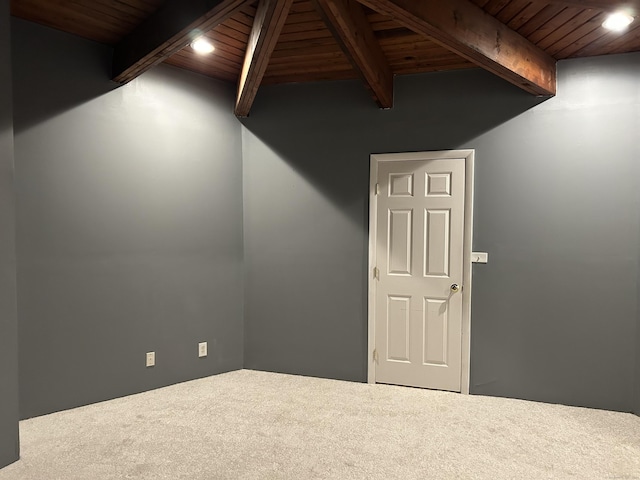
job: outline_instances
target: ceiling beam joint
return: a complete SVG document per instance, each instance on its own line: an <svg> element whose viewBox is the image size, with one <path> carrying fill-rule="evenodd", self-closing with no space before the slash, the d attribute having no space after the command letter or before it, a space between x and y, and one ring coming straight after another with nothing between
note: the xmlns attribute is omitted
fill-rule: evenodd
<svg viewBox="0 0 640 480"><path fill-rule="evenodd" d="M238 86L235 114L239 117L248 117L259 87L289 12L293 0L260 0L249 38Z"/></svg>
<svg viewBox="0 0 640 480"><path fill-rule="evenodd" d="M152 15L128 35L114 48L112 80L121 83L126 83L134 79L154 66L162 62L189 44L197 37L209 31L229 18L246 5L250 4L252 0L168 0Z"/></svg>
<svg viewBox="0 0 640 480"><path fill-rule="evenodd" d="M357 0L361 3L380 13L391 17L401 25L417 33L425 36L453 52L530 93L541 96L550 96L556 94L556 60L541 49L496 19L468 0L426 0L422 1L408 0Z"/></svg>
<svg viewBox="0 0 640 480"><path fill-rule="evenodd" d="M369 22L362 6L355 0L316 0L316 4L327 25L344 52L370 91L377 104L382 108L393 108L393 74L382 49Z"/></svg>

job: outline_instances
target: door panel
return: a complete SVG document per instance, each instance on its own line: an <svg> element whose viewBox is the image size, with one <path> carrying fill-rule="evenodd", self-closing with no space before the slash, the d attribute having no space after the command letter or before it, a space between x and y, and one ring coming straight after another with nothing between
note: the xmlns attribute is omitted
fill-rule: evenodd
<svg viewBox="0 0 640 480"><path fill-rule="evenodd" d="M413 196L413 174L390 174L389 179L390 196L395 197L402 197Z"/></svg>
<svg viewBox="0 0 640 480"><path fill-rule="evenodd" d="M425 210L424 239L423 243L424 245L424 277L430 276L449 277L449 256L451 226L450 223L450 210Z"/></svg>
<svg viewBox="0 0 640 480"><path fill-rule="evenodd" d="M389 237L388 242L388 275L403 275L407 276L411 274L412 242L413 211L406 209L390 209L388 219L388 233Z"/></svg>
<svg viewBox="0 0 640 480"><path fill-rule="evenodd" d="M410 307L411 297L393 296L389 295L387 305L388 305L387 314L387 354L388 352L387 360L392 361L408 362L410 349L409 347L410 337Z"/></svg>
<svg viewBox="0 0 640 480"><path fill-rule="evenodd" d="M423 363L426 364L446 366L448 363L447 359L448 319L448 301L442 299L424 298L423 323L423 333L424 337L423 354Z"/></svg>

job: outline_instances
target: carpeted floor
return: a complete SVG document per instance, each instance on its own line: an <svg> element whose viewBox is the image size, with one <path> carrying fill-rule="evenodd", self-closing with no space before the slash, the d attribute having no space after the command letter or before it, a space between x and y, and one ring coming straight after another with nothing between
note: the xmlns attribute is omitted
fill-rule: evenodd
<svg viewBox="0 0 640 480"><path fill-rule="evenodd" d="M223 479L341 479L492 479L598 479L640 480L640 419L634 415L506 399L464 395L391 386L361 384L243 370L21 422L22 460L0 471L0 480Z"/></svg>

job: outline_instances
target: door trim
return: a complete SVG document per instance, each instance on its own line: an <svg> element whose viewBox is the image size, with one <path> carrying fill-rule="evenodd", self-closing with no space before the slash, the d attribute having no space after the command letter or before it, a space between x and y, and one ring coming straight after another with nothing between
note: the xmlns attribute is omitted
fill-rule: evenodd
<svg viewBox="0 0 640 480"><path fill-rule="evenodd" d="M375 265L376 253L377 209L377 200L376 189L379 163L384 162L447 159L464 159L465 163L464 239L463 244L462 333L461 394L469 394L470 384L470 343L471 321L471 299L472 285L471 264L473 215L474 173L475 150L470 149L462 150L434 151L385 154L371 154L370 159L370 190L369 213L369 249L368 290L368 336L367 359L367 383L375 383L375 364L373 351L375 347L375 316L376 282L373 274Z"/></svg>

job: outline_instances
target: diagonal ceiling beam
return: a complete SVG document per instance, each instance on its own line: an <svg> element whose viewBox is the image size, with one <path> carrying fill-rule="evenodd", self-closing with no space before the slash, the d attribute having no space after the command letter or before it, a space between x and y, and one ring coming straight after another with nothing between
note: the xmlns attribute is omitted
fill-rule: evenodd
<svg viewBox="0 0 640 480"><path fill-rule="evenodd" d="M393 17L398 23L415 32L426 36L443 46L517 86L535 95L556 95L556 63L555 59L475 5L467 0L357 0L361 3L383 14Z"/></svg>
<svg viewBox="0 0 640 480"><path fill-rule="evenodd" d="M327 25L354 67L358 72L373 95L375 101L382 108L393 108L393 75L385 56L376 38L362 6L355 0L316 0Z"/></svg>
<svg viewBox="0 0 640 480"><path fill-rule="evenodd" d="M235 112L237 117L246 117L249 113L276 44L285 22L293 0L260 0L247 46L242 70L239 81Z"/></svg>
<svg viewBox="0 0 640 480"><path fill-rule="evenodd" d="M113 80L118 82L125 83L130 81L183 48L199 35L205 33L226 20L252 0L168 0L161 6L159 10L146 20L115 47L113 61Z"/></svg>

